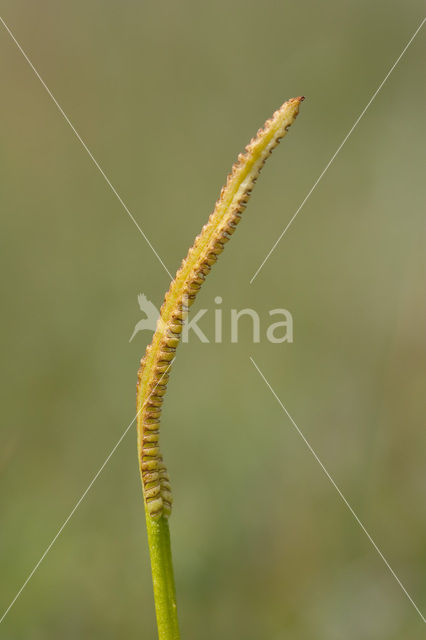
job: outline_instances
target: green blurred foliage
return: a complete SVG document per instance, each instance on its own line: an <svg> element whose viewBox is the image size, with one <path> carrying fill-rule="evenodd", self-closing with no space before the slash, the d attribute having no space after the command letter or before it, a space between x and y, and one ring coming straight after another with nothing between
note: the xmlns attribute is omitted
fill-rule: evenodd
<svg viewBox="0 0 426 640"><path fill-rule="evenodd" d="M254 307L266 319L269 308L286 307L294 317L294 344L252 344L248 322L238 344L230 344L226 327L224 344L200 344L196 339L180 348L165 407L162 440L176 499L171 525L183 638L382 640L423 637L422 622L249 361L252 355L420 607L425 600L424 431L422 425L425 380L423 175L424 91L421 80L426 34L420 33L254 283L250 278L421 21L423 4L356 1L302 2L80 2L4 0L2 15L172 273L211 209L233 159L272 111L290 96L307 95L297 122L265 169L240 228L201 292L196 308L214 308L214 296L222 295L225 318L232 308ZM136 370L150 336L146 332L127 342L140 315L136 295L142 291L158 306L170 280L6 32L0 29L2 87L0 139L1 194L2 428L0 436L2 605L5 609L134 415ZM156 638L134 428L131 429L3 623L0 636L9 639ZM199 324L211 337L213 314Z"/></svg>

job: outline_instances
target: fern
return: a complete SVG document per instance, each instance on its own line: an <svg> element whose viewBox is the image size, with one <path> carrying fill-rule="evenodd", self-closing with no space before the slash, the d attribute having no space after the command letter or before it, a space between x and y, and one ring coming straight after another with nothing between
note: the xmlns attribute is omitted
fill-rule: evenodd
<svg viewBox="0 0 426 640"><path fill-rule="evenodd" d="M303 96L286 101L256 134L235 162L208 221L204 226L177 272L164 299L154 336L140 364L137 386L137 417L138 453L144 500L152 570L158 629L160 640L179 640L179 634L168 522L172 506L172 497L169 477L159 447L161 409L172 365L184 322L199 290L215 262L234 232L245 209L253 187L266 160L297 116Z"/></svg>

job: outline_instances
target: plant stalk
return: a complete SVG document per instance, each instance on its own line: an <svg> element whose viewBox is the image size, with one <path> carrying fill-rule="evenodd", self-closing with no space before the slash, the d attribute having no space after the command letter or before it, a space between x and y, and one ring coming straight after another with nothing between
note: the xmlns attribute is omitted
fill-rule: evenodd
<svg viewBox="0 0 426 640"><path fill-rule="evenodd" d="M173 502L169 477L159 448L159 434L161 411L171 367L189 309L206 277L238 225L251 193L253 187L266 160L277 145L297 116L303 97L299 96L284 103L255 135L234 164L213 211L178 270L165 297L151 345L147 347L138 372L137 393L137 416L138 454L143 491L152 571L159 640L179 640L179 633L168 521Z"/></svg>
<svg viewBox="0 0 426 640"><path fill-rule="evenodd" d="M146 510L146 520L150 555L155 605L159 640L180 640L180 636L177 616L176 595L171 550L169 526L167 518L163 516L155 521Z"/></svg>

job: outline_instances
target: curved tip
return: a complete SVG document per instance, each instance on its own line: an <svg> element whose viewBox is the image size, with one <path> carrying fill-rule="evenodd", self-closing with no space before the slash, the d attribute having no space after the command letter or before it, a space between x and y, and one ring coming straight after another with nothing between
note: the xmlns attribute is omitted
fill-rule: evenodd
<svg viewBox="0 0 426 640"><path fill-rule="evenodd" d="M281 105L277 112L275 112L273 117L273 119L276 115L278 120L282 120L283 118L287 118L288 120L285 124L286 130L288 126L290 126L299 112L299 108L301 103L305 100L305 96L297 96L289 99Z"/></svg>
<svg viewBox="0 0 426 640"><path fill-rule="evenodd" d="M292 108L297 110L297 113L301 103L305 100L305 96L297 96L299 97L295 97L291 98L284 102L278 110L278 112L282 112L287 110L288 108L292 109Z"/></svg>
<svg viewBox="0 0 426 640"><path fill-rule="evenodd" d="M295 97L288 100L288 102L295 102L300 103L304 101L305 100L305 96L297 96L299 97Z"/></svg>

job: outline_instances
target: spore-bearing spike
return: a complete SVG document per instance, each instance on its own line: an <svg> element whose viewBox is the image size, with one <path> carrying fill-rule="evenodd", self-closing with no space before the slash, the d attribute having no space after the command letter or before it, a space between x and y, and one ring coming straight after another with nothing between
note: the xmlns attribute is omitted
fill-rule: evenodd
<svg viewBox="0 0 426 640"><path fill-rule="evenodd" d="M297 116L303 96L288 101L281 106L257 133L235 162L217 201L214 210L183 261L165 297L151 345L147 349L138 372L137 395L138 451L145 503L149 516L155 519L170 515L172 504L170 480L159 447L159 426L163 398L166 393L170 370L180 338L183 324L202 284L238 225L258 176L266 160L277 145Z"/></svg>

